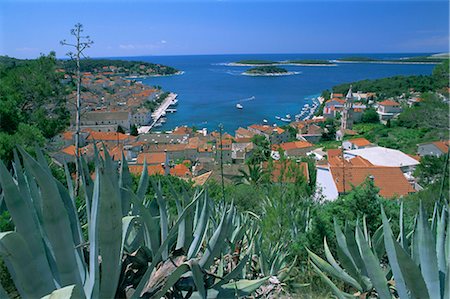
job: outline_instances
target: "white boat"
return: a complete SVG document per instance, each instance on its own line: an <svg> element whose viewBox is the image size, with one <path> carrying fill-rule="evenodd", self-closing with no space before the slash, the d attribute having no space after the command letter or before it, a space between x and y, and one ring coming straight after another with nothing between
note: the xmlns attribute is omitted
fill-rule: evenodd
<svg viewBox="0 0 450 299"><path fill-rule="evenodd" d="M236 108L239 109L243 109L243 106L240 104L236 104Z"/></svg>
<svg viewBox="0 0 450 299"><path fill-rule="evenodd" d="M291 115L289 114L287 114L286 117L287 119L291 119Z"/></svg>
<svg viewBox="0 0 450 299"><path fill-rule="evenodd" d="M263 119L263 123L268 123L267 119Z"/></svg>
<svg viewBox="0 0 450 299"><path fill-rule="evenodd" d="M279 116L275 116L276 119L280 120L282 118Z"/></svg>
<svg viewBox="0 0 450 299"><path fill-rule="evenodd" d="M293 120L285 118L281 118L280 120L284 122L290 122Z"/></svg>

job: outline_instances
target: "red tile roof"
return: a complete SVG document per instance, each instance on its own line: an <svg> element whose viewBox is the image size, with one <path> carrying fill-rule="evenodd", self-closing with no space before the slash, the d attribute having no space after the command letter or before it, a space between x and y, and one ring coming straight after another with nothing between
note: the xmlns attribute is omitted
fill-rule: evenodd
<svg viewBox="0 0 450 299"><path fill-rule="evenodd" d="M290 142L282 143L278 145L274 145L273 148L273 149L277 150L280 146L283 150L288 151L286 150L301 149L311 147L314 145L310 143L305 141L293 141L295 142Z"/></svg>
<svg viewBox="0 0 450 299"><path fill-rule="evenodd" d="M164 168L160 165L149 165L148 164L147 169L149 175L154 175L158 174L160 175L164 175ZM143 170L143 165L129 165L129 169L130 173L137 175L141 175L141 174Z"/></svg>
<svg viewBox="0 0 450 299"><path fill-rule="evenodd" d="M176 165L170 169L170 173L172 176L183 177L190 177L191 175L191 173L189 169L186 165L182 164L178 164Z"/></svg>
<svg viewBox="0 0 450 299"><path fill-rule="evenodd" d="M139 164L143 164L145 159L148 165L157 164L165 163L166 161L166 153L164 152L154 152L150 153L141 153L137 156L137 160L136 163Z"/></svg>
<svg viewBox="0 0 450 299"><path fill-rule="evenodd" d="M351 139L347 141L359 147L364 146L370 145L371 143L371 142L364 138L353 138L355 139Z"/></svg>
<svg viewBox="0 0 450 299"><path fill-rule="evenodd" d="M357 167L337 167L331 166L330 170L339 193L347 192L351 190L353 186L357 186L364 182L367 177L372 177L375 185L380 189L379 194L384 197L389 198L396 196L404 196L415 191L405 177L399 167L383 167L375 166L363 167L365 166ZM344 186L344 180L345 182L345 189Z"/></svg>
<svg viewBox="0 0 450 299"><path fill-rule="evenodd" d="M400 106L400 104L392 100L385 100L383 101L378 103L379 105L386 106Z"/></svg>
<svg viewBox="0 0 450 299"><path fill-rule="evenodd" d="M89 135L88 140L105 141L122 141L130 139L134 139L134 137L125 134L114 132L101 132L93 131L91 130Z"/></svg>

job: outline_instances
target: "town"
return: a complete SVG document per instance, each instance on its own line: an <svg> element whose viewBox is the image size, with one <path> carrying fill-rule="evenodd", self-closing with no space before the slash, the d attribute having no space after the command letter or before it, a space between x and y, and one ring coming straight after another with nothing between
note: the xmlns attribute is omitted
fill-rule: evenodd
<svg viewBox="0 0 450 299"><path fill-rule="evenodd" d="M109 155L118 163L125 159L133 174L140 175L146 166L149 175L176 176L197 185L203 185L210 179L218 181L222 170L227 183L233 183L233 179L251 161L258 163L267 171L267 160L275 162L270 170L272 181L286 180L292 182L292 178L279 177L281 168L296 167L307 181L314 171L316 197L325 200L333 200L370 178L380 190L379 195L388 198L401 197L423 189L414 176L414 172L422 157L431 155L437 157L448 154L449 139L438 139L417 145L415 152L404 153L400 150L379 145L366 139L354 128L354 124L370 121L389 127L391 122L396 120L405 107L415 107L423 104L420 92L411 91L406 95L379 100L375 91L353 91L351 85L346 94L333 92L324 98L320 96L321 110L310 119L292 121L284 126L257 124L238 129L232 134L180 126L170 131L158 132L157 128L168 112L174 112L177 102L175 94L164 92L159 88L149 87L135 80L115 75L115 66L109 66L96 73L87 72L83 74L83 114L81 120L80 153L88 162L92 162L97 152L108 151ZM60 165L75 162L75 145L74 122L71 129L54 137L49 147L53 159ZM260 154L261 138L266 141L267 158L254 158ZM441 101L448 102L448 93L435 93Z"/></svg>

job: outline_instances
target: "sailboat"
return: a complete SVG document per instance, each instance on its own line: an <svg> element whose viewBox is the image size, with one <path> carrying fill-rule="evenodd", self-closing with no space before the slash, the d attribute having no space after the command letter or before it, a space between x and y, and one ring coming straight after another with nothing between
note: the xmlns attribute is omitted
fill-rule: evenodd
<svg viewBox="0 0 450 299"><path fill-rule="evenodd" d="M243 106L242 105L238 103L237 105L236 103L236 108L239 109L243 109Z"/></svg>

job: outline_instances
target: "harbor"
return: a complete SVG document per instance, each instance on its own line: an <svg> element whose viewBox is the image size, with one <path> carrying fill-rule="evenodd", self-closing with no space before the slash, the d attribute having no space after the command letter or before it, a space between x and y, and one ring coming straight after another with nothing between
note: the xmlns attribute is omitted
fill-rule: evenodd
<svg viewBox="0 0 450 299"><path fill-rule="evenodd" d="M170 93L159 106L152 114L151 116L152 120L150 125L146 126L143 126L138 129L138 131L141 135L143 133L147 133L152 129L157 127L161 127L166 121L165 115L166 117L167 113L173 113L177 112L177 108L174 108L178 103L177 97L178 95L174 93Z"/></svg>

